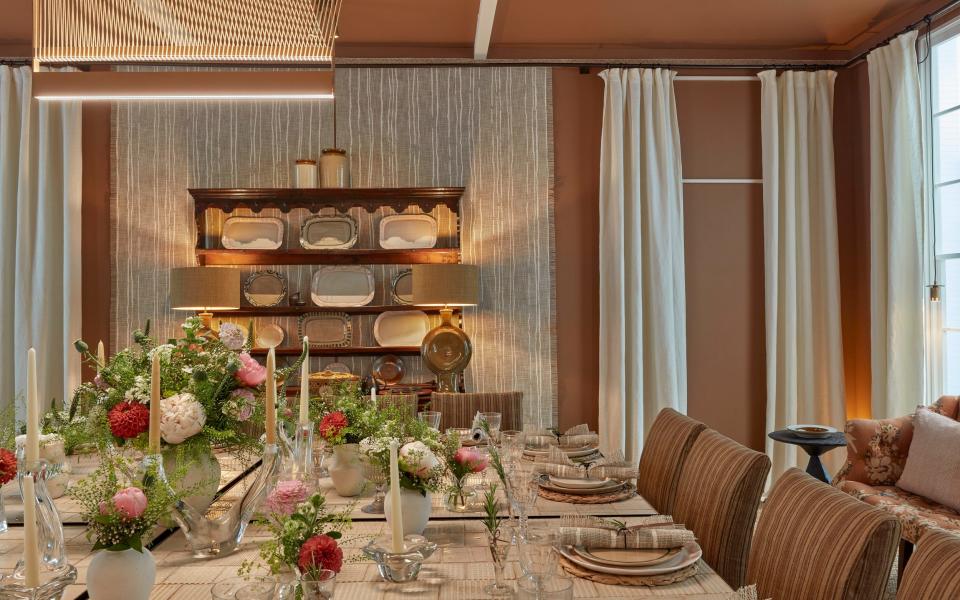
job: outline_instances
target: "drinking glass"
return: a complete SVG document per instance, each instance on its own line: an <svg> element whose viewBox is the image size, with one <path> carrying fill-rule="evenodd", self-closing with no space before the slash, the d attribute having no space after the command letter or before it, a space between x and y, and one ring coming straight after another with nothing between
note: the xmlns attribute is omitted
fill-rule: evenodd
<svg viewBox="0 0 960 600"><path fill-rule="evenodd" d="M327 600L333 598L336 580L336 573L331 570L323 569L311 574L305 575L300 581L300 586L303 593L302 596L303 600Z"/></svg>
<svg viewBox="0 0 960 600"><path fill-rule="evenodd" d="M538 497L539 483L539 474L529 473L521 470L517 470L507 474L507 495L512 508L519 520L520 534L524 534L527 528L527 522L529 511L534 505Z"/></svg>
<svg viewBox="0 0 960 600"><path fill-rule="evenodd" d="M565 577L554 577L541 581L535 579L528 576L524 576L517 580L517 585L516 598L520 600L573 600L573 580Z"/></svg>
<svg viewBox="0 0 960 600"><path fill-rule="evenodd" d="M541 526L529 527L518 535L518 548L520 556L520 564L524 574L536 582L544 582L553 576L558 566L558 561L556 549L559 539L555 530Z"/></svg>
<svg viewBox="0 0 960 600"><path fill-rule="evenodd" d="M276 586L273 582L262 581L258 582L248 583L236 590L234 598L237 600L272 600L275 594Z"/></svg>
<svg viewBox="0 0 960 600"><path fill-rule="evenodd" d="M488 545L495 568L495 582L484 587L484 592L495 598L512 598L514 594L513 588L504 581L503 573L505 565L513 539L513 529L502 521L494 532L487 531Z"/></svg>
<svg viewBox="0 0 960 600"><path fill-rule="evenodd" d="M215 583L212 587L211 592L213 600L236 600L236 596L238 591L248 585L250 581L240 577L235 577Z"/></svg>
<svg viewBox="0 0 960 600"><path fill-rule="evenodd" d="M486 422L489 428L491 438L490 442L496 444L499 439L499 434L502 421L502 414L498 412L480 412L479 414L482 420Z"/></svg>
<svg viewBox="0 0 960 600"><path fill-rule="evenodd" d="M506 430L500 432L501 447L503 451L505 462L511 465L515 465L522 457L525 441L525 436L524 432L515 430Z"/></svg>
<svg viewBox="0 0 960 600"><path fill-rule="evenodd" d="M367 480L374 484L375 488L375 492L374 499L367 505L361 507L361 511L368 514L384 514L385 487L387 482L387 473L380 466L375 464L370 460L365 458L362 462L364 475Z"/></svg>
<svg viewBox="0 0 960 600"><path fill-rule="evenodd" d="M441 412L437 411L419 411L417 414L419 420L428 424L430 428L436 431L439 431Z"/></svg>

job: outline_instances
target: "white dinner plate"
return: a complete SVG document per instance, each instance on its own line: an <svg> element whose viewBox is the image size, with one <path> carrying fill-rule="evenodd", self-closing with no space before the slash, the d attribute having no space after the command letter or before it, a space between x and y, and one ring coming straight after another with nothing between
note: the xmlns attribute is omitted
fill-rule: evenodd
<svg viewBox="0 0 960 600"><path fill-rule="evenodd" d="M548 475L548 478L551 484L561 487L579 489L592 489L606 486L610 480L608 479L580 479L560 477Z"/></svg>
<svg viewBox="0 0 960 600"><path fill-rule="evenodd" d="M569 495L584 496L606 494L612 493L623 489L624 483L613 480L606 482L604 486L600 487L586 489L578 488L569 488L551 484L547 479L542 479L539 486L550 491Z"/></svg>
<svg viewBox="0 0 960 600"><path fill-rule="evenodd" d="M588 456L596 452L595 448L591 446L585 446L575 449L563 449L563 451L568 457L573 458L585 456ZM527 448L523 451L531 456L540 457L548 456L551 452L550 448L544 449L539 449Z"/></svg>
<svg viewBox="0 0 960 600"><path fill-rule="evenodd" d="M576 564L593 571L609 574L631 576L646 576L659 575L674 572L692 565L702 557L702 550L696 542L689 542L670 560L659 565L642 567L615 567L601 564L588 560L577 554L572 546L560 546L561 554Z"/></svg>
<svg viewBox="0 0 960 600"><path fill-rule="evenodd" d="M581 546L575 546L572 550L588 561L614 567L634 568L661 565L673 559L681 550L680 548L668 549L596 549L590 550Z"/></svg>

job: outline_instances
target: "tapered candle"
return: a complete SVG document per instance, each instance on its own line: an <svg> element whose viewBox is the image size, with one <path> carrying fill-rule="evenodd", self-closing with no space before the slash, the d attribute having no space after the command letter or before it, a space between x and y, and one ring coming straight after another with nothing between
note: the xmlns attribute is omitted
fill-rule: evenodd
<svg viewBox="0 0 960 600"><path fill-rule="evenodd" d="M398 445L395 440L390 443L390 493L391 511L390 511L392 534L392 551L395 553L402 553L404 548L403 539L403 523L401 507L400 487L398 453Z"/></svg>
<svg viewBox="0 0 960 600"><path fill-rule="evenodd" d="M160 451L160 427L161 393L160 356L158 352L154 352L152 363L151 378L151 393L149 423L148 450L150 454L158 454Z"/></svg>
<svg viewBox="0 0 960 600"><path fill-rule="evenodd" d="M24 454L24 458L28 469L33 469L39 459L39 402L37 386L36 361L36 352L34 348L30 348L27 353L27 412L26 435Z"/></svg>
<svg viewBox="0 0 960 600"><path fill-rule="evenodd" d="M24 548L23 557L25 568L25 585L29 588L40 587L40 565L39 546L36 517L36 495L33 475L29 474L22 477L23 506Z"/></svg>
<svg viewBox="0 0 960 600"><path fill-rule="evenodd" d="M102 340L98 342L97 355L97 365L96 370L97 374L99 374L106 361L104 344L103 344Z"/></svg>
<svg viewBox="0 0 960 600"><path fill-rule="evenodd" d="M271 445L276 443L276 401L277 397L275 373L275 357L274 348L270 348L267 355L266 366L266 411L265 422L266 444Z"/></svg>
<svg viewBox="0 0 960 600"><path fill-rule="evenodd" d="M377 391L375 385L371 387L370 397L371 403L375 408L377 401Z"/></svg>
<svg viewBox="0 0 960 600"><path fill-rule="evenodd" d="M309 386L309 341L306 335L303 339L305 357L301 367L300 392L299 423L302 425L308 424L310 420L309 409L309 397L310 393Z"/></svg>

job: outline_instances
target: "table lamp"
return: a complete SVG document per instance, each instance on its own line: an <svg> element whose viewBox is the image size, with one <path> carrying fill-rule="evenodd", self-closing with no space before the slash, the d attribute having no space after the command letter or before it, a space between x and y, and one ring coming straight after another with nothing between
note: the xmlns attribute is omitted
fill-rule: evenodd
<svg viewBox="0 0 960 600"><path fill-rule="evenodd" d="M467 334L452 322L453 307L472 306L479 303L479 270L477 266L458 264L425 264L412 266L412 303L419 306L441 306L441 324L426 334L421 345L421 354L427 367L437 376L438 390L442 392L458 392L458 379L470 361L472 354L472 344Z"/></svg>
<svg viewBox="0 0 960 600"><path fill-rule="evenodd" d="M201 333L206 335L212 332L211 323L212 311L236 310L240 308L240 271L236 269L209 267L185 267L172 269L170 275L170 305L172 310L182 310L197 311L202 323Z"/></svg>

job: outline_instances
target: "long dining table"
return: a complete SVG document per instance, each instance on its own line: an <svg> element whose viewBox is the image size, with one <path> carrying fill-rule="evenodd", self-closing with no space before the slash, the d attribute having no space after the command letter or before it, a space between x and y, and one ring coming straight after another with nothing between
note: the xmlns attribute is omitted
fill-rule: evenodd
<svg viewBox="0 0 960 600"><path fill-rule="evenodd" d="M415 599L461 600L488 598L482 589L494 579L494 567L488 550L480 513L453 513L444 508L441 494L433 494L433 509L424 536L438 545L437 551L426 561L417 581L405 584L385 583L378 574L376 565L363 556L361 549L368 540L386 534L384 515L364 513L359 509L373 498L370 488L361 497L345 498L338 495L329 479L319 479L319 485L331 507L351 508L353 526L343 534L344 565L337 577L335 598L342 600ZM180 531L165 532L149 545L157 563L157 577L151 600L177 600L210 599L213 583L237 576L238 567L246 561L257 561L259 544L268 538L267 529L254 523L247 530L242 543L234 553L212 559L194 559ZM574 577L574 598L586 600L612 598L675 598L697 600L721 600L733 590L701 559L695 576L678 583L655 587L606 585ZM561 516L573 514L615 517L629 525L637 518L657 514L652 506L637 494L631 499L611 504L592 505L557 502L539 498L529 514L533 523L556 523ZM93 554L74 502L65 495L56 501L64 526L65 547L68 560L78 571L76 584L68 587L63 597L70 600L86 597L86 571ZM14 500L7 505L12 525L0 538L0 571L10 573L20 556L23 542L23 528L17 524L17 514L21 509ZM227 491L218 502L229 503L233 495L239 494L255 472L224 455L221 484ZM504 573L507 580L515 580L522 575L515 547L510 553ZM78 460L73 472L77 477L89 471L90 458ZM250 574L255 577L268 575L265 567L259 566Z"/></svg>

